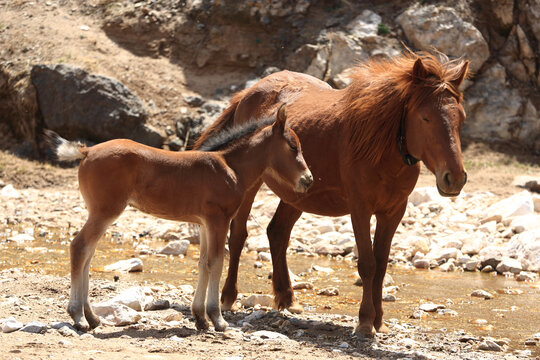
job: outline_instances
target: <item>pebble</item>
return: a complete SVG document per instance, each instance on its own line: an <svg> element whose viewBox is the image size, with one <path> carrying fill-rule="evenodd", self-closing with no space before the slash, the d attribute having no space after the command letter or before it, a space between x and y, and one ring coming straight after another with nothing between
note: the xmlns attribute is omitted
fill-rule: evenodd
<svg viewBox="0 0 540 360"><path fill-rule="evenodd" d="M5 333L9 333L20 330L23 327L23 323L20 322L16 320L12 317L11 317L7 319L2 319L2 332Z"/></svg>
<svg viewBox="0 0 540 360"><path fill-rule="evenodd" d="M293 282L292 287L295 290L300 290L305 289L309 290L313 289L314 285L310 282L305 281L303 282Z"/></svg>
<svg viewBox="0 0 540 360"><path fill-rule="evenodd" d="M317 291L318 296L319 295L330 296L335 296L339 295L339 290L335 287L327 287L329 288L324 288Z"/></svg>
<svg viewBox="0 0 540 360"><path fill-rule="evenodd" d="M516 280L519 281L526 281L531 282L535 281L538 277L537 273L527 272L522 271L516 276Z"/></svg>
<svg viewBox="0 0 540 360"><path fill-rule="evenodd" d="M335 271L332 269L327 267L323 267L318 265L313 265L311 268L312 271L320 272L324 273L329 274L333 273Z"/></svg>
<svg viewBox="0 0 540 360"><path fill-rule="evenodd" d="M48 328L49 327L45 324L37 321L32 321L27 324L20 329L20 331L32 333L41 334L46 332Z"/></svg>
<svg viewBox="0 0 540 360"><path fill-rule="evenodd" d="M476 289L478 290L474 290L471 294L472 297L479 297L487 300L493 298L493 295L486 291L481 289Z"/></svg>
<svg viewBox="0 0 540 360"><path fill-rule="evenodd" d="M414 261L413 265L417 268L422 269L429 269L430 267L430 260L428 259L422 258Z"/></svg>
<svg viewBox="0 0 540 360"><path fill-rule="evenodd" d="M429 316L427 312L423 311L424 310L416 309L418 310L414 310L411 316L411 318L416 319L421 319L426 317Z"/></svg>
<svg viewBox="0 0 540 360"><path fill-rule="evenodd" d="M58 329L57 330L60 335L67 337L74 337L78 335L78 334L74 329L69 326L63 326Z"/></svg>
<svg viewBox="0 0 540 360"><path fill-rule="evenodd" d="M184 255L184 257L187 253L188 248L190 244L190 241L186 240L181 240L177 241L172 241L169 243L158 252L161 254L178 256L180 255Z"/></svg>
<svg viewBox="0 0 540 360"><path fill-rule="evenodd" d="M479 344L478 348L479 350L490 351L500 352L504 351L503 347L502 347L493 341L489 340L486 340Z"/></svg>
<svg viewBox="0 0 540 360"><path fill-rule="evenodd" d="M384 296L383 294L382 301L389 302L394 302L396 301L396 297L392 294L385 294Z"/></svg>
<svg viewBox="0 0 540 360"><path fill-rule="evenodd" d="M259 252L258 255L257 259L261 261L267 262L271 262L272 261L271 254L267 252Z"/></svg>
<svg viewBox="0 0 540 360"><path fill-rule="evenodd" d="M515 259L507 258L505 258L497 265L496 270L499 274L500 273L510 272L514 274L519 274L522 270L522 266L520 261Z"/></svg>
<svg viewBox="0 0 540 360"><path fill-rule="evenodd" d="M93 305L94 312L101 318L104 323L117 326L121 326L133 324L137 323L142 317L138 312L122 304L112 303L99 303Z"/></svg>
<svg viewBox="0 0 540 360"><path fill-rule="evenodd" d="M421 310L427 312L435 312L439 309L444 309L445 307L445 305L441 304L428 303L424 303L419 306L420 311Z"/></svg>
<svg viewBox="0 0 540 360"><path fill-rule="evenodd" d="M266 307L272 307L273 303L273 298L271 295L261 294L253 294L248 297L241 300L240 302L242 306L247 307L253 307L257 305L263 306Z"/></svg>
<svg viewBox="0 0 540 360"><path fill-rule="evenodd" d="M286 340L290 339L287 336L280 333L265 330L261 330L255 332L251 334L251 338L257 338L265 340Z"/></svg>
<svg viewBox="0 0 540 360"><path fill-rule="evenodd" d="M132 259L122 260L104 267L104 270L108 272L141 272L143 269L143 263L141 259L137 258L130 258Z"/></svg>
<svg viewBox="0 0 540 360"><path fill-rule="evenodd" d="M23 198L23 197L20 192L15 189L12 184L9 184L5 186L0 190L0 197L2 197L8 199L19 199Z"/></svg>

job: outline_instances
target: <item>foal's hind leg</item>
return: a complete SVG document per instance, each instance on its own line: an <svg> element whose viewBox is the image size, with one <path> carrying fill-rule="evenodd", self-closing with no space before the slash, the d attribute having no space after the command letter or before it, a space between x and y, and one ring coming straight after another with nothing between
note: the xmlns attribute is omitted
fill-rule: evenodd
<svg viewBox="0 0 540 360"><path fill-rule="evenodd" d="M236 302L238 291L237 283L238 267L241 253L248 235L246 225L253 201L261 184L262 183L258 183L245 193L243 200L235 217L232 221L230 226L229 249L229 265L227 277L223 288L221 298L222 306L222 310L236 310Z"/></svg>
<svg viewBox="0 0 540 360"><path fill-rule="evenodd" d="M206 330L210 327L206 318L205 306L209 274L208 273L208 249L207 230L204 224L200 226L200 252L198 266L199 273L198 276L198 282L192 304L192 313L195 319L197 329L202 330Z"/></svg>
<svg viewBox="0 0 540 360"><path fill-rule="evenodd" d="M85 331L97 327L100 322L99 318L94 314L89 303L88 297L89 281L88 277L90 262L95 250L98 241L105 231L107 227L112 221L90 215L86 223L70 245L71 275L71 292L70 301L68 307L68 312L74 321L74 325L77 329Z"/></svg>
<svg viewBox="0 0 540 360"><path fill-rule="evenodd" d="M301 211L281 201L267 229L267 234L269 239L270 249L272 257L273 273L272 281L275 299L274 301L277 308L282 309L286 308L293 313L301 313L304 309L295 299L289 275L286 254L291 232L294 225L301 215Z"/></svg>

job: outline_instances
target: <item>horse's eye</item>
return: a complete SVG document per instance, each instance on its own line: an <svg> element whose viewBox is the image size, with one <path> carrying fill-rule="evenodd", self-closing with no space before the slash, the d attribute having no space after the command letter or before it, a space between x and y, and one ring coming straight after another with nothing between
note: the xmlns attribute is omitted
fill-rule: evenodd
<svg viewBox="0 0 540 360"><path fill-rule="evenodd" d="M423 117L423 119L425 122L429 122L431 120L427 119L429 118Z"/></svg>
<svg viewBox="0 0 540 360"><path fill-rule="evenodd" d="M292 150L296 152L298 151L298 149L296 145L289 144L289 146L291 149Z"/></svg>

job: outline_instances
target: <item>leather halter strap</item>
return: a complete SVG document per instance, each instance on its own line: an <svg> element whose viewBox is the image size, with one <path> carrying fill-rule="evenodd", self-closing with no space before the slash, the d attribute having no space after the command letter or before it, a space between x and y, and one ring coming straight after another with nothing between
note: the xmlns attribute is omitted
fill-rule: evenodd
<svg viewBox="0 0 540 360"><path fill-rule="evenodd" d="M405 139L405 134L404 121L406 116L407 110L405 106L400 120L399 128L397 136L397 143L399 152L402 158L404 163L409 166L415 165L415 164L420 160L407 153L406 155L403 150Z"/></svg>

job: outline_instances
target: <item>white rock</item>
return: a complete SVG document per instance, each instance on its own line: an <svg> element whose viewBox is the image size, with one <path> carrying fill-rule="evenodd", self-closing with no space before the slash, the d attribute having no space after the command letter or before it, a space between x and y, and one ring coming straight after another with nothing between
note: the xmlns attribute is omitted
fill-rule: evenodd
<svg viewBox="0 0 540 360"><path fill-rule="evenodd" d="M478 227L478 230L486 233L489 234L495 233L496 229L497 223L496 221L489 221L485 223Z"/></svg>
<svg viewBox="0 0 540 360"><path fill-rule="evenodd" d="M445 305L441 304L428 303L424 303L419 306L419 309L426 312L434 312L438 310L439 309L444 309L445 307Z"/></svg>
<svg viewBox="0 0 540 360"><path fill-rule="evenodd" d="M121 304L125 305L134 310L139 311L144 310L146 306L154 301L154 297L152 296L152 292L150 288L135 287L131 287L124 291L119 294L109 301L111 303Z"/></svg>
<svg viewBox="0 0 540 360"><path fill-rule="evenodd" d="M413 5L395 19L403 29L406 36L417 48L428 51L434 48L450 56L458 57L463 56L471 60L471 70L476 72L488 58L490 54L488 45L479 30L470 23L463 20L454 8L433 5L423 6Z"/></svg>
<svg viewBox="0 0 540 360"><path fill-rule="evenodd" d="M286 340L290 339L287 336L280 333L265 330L261 330L253 333L251 335L252 338L257 338L265 340Z"/></svg>
<svg viewBox="0 0 540 360"><path fill-rule="evenodd" d="M369 10L364 10L361 14L354 19L346 26L350 33L354 36L360 39L365 41L372 42L377 38L378 34L378 27L382 20L381 16Z"/></svg>
<svg viewBox="0 0 540 360"><path fill-rule="evenodd" d="M178 241L172 241L170 242L158 252L161 254L172 255L186 255L187 253L188 248L190 244L190 241L186 240L180 240Z"/></svg>
<svg viewBox="0 0 540 360"><path fill-rule="evenodd" d="M478 268L480 264L480 261L478 260L469 260L469 261L465 263L464 268L468 271L476 271Z"/></svg>
<svg viewBox="0 0 540 360"><path fill-rule="evenodd" d="M21 193L14 188L11 184L4 186L0 191L0 197L2 197L8 199L18 199L22 198L22 197Z"/></svg>
<svg viewBox="0 0 540 360"><path fill-rule="evenodd" d="M6 333L10 333L18 330L22 328L24 324L16 320L12 317L9 318L0 320L2 331L2 332Z"/></svg>
<svg viewBox="0 0 540 360"><path fill-rule="evenodd" d="M443 201L445 200L439 193L436 187L422 187L418 188L415 188L409 196L409 200L415 207L423 203L435 201L436 202Z"/></svg>
<svg viewBox="0 0 540 360"><path fill-rule="evenodd" d="M430 259L439 260L445 259L446 260L451 259L455 259L462 256L462 252L458 249L454 248L440 248L438 249L432 249L427 255L426 253L426 258Z"/></svg>
<svg viewBox="0 0 540 360"><path fill-rule="evenodd" d="M34 237L28 234L22 233L7 238L7 241L19 243L34 241L35 239Z"/></svg>
<svg viewBox="0 0 540 360"><path fill-rule="evenodd" d="M103 322L110 325L121 326L137 323L141 319L141 315L136 311L126 306L121 304L109 303L100 303L93 305L94 312L101 318Z"/></svg>
<svg viewBox="0 0 540 360"><path fill-rule="evenodd" d="M495 351L500 352L505 350L499 345L495 342L490 340L484 340L480 345L479 343L478 349L488 351Z"/></svg>
<svg viewBox="0 0 540 360"><path fill-rule="evenodd" d="M510 224L510 228L516 233L538 229L540 229L540 215L533 214L524 215L515 217Z"/></svg>
<svg viewBox="0 0 540 360"><path fill-rule="evenodd" d="M311 269L314 271L329 274L334 272L334 270L330 268L324 267L317 265L312 265Z"/></svg>
<svg viewBox="0 0 540 360"><path fill-rule="evenodd" d="M143 270L143 264L141 259L137 258L130 258L132 259L122 260L117 262L113 264L107 265L104 267L104 271L111 272L116 272L114 271L123 272L138 272Z"/></svg>
<svg viewBox="0 0 540 360"><path fill-rule="evenodd" d="M487 246L488 242L486 235L482 232L475 232L472 234L467 234L462 237L463 244L460 251L464 254L473 255L478 254L483 248Z"/></svg>
<svg viewBox="0 0 540 360"><path fill-rule="evenodd" d="M331 296L335 296L339 295L339 291L337 288L333 287L330 287L321 289L317 292L318 295Z"/></svg>
<svg viewBox="0 0 540 360"><path fill-rule="evenodd" d="M324 222L320 222L316 228L320 233L320 234L324 234L329 232L333 232L335 231L335 227L333 221L326 221Z"/></svg>
<svg viewBox="0 0 540 360"><path fill-rule="evenodd" d="M478 290L474 290L471 294L472 297L479 297L487 300L488 299L492 299L493 297L494 296L490 293L486 291L481 289L476 289Z"/></svg>
<svg viewBox="0 0 540 360"><path fill-rule="evenodd" d="M455 271L455 265L453 261L449 261L443 264L439 267L439 270L445 272L450 272Z"/></svg>
<svg viewBox="0 0 540 360"><path fill-rule="evenodd" d="M535 212L540 212L540 194L537 194L536 193L532 194L532 195L534 207Z"/></svg>
<svg viewBox="0 0 540 360"><path fill-rule="evenodd" d="M268 239L266 235L259 235L261 236L252 237L248 238L245 245L249 251L266 252L268 252L270 248L269 247L269 243Z"/></svg>
<svg viewBox="0 0 540 360"><path fill-rule="evenodd" d="M245 317L244 318L241 322L244 323L246 322L249 323L252 321L261 319L262 318L266 315L266 311L262 310L258 310L254 311Z"/></svg>
<svg viewBox="0 0 540 360"><path fill-rule="evenodd" d="M531 214L534 212L534 208L531 193L527 191L523 191L500 201L492 205L485 210L484 218L488 218L496 216L500 216L503 220L510 217Z"/></svg>
<svg viewBox="0 0 540 360"><path fill-rule="evenodd" d="M312 247L312 251L317 254L322 255L330 255L335 256L345 254L345 250L343 246L337 245L329 244L325 242L321 242L314 244Z"/></svg>
<svg viewBox="0 0 540 360"><path fill-rule="evenodd" d="M515 257L520 260L522 264L526 264L528 271L540 272L540 229L527 231L521 233L514 236L507 245L504 254L508 256Z"/></svg>
<svg viewBox="0 0 540 360"><path fill-rule="evenodd" d="M194 294L194 290L195 291L193 286L188 284L184 284L186 285L182 285L178 286L178 290L182 293L187 295L191 295Z"/></svg>
<svg viewBox="0 0 540 360"><path fill-rule="evenodd" d="M261 294L253 294L246 298L241 300L241 305L245 307L253 307L257 305L263 306L266 307L272 307L273 305L273 298L271 295Z"/></svg>
<svg viewBox="0 0 540 360"><path fill-rule="evenodd" d="M425 269L429 269L430 265L430 260L425 258L421 258L414 261L413 264L416 268Z"/></svg>
<svg viewBox="0 0 540 360"><path fill-rule="evenodd" d="M510 272L514 274L518 274L521 272L522 268L521 262L518 260L510 258L504 258L497 266L496 268L497 272L501 273Z"/></svg>
<svg viewBox="0 0 540 360"><path fill-rule="evenodd" d="M257 259L261 261L270 262L272 261L272 258L270 253L266 252L260 252L258 255Z"/></svg>

